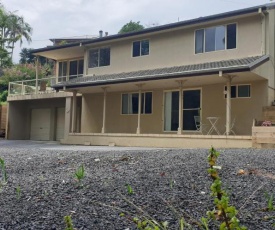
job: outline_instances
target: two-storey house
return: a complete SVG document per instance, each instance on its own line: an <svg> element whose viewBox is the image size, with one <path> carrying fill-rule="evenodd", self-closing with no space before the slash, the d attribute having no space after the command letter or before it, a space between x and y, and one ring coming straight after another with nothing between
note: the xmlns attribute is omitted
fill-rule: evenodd
<svg viewBox="0 0 275 230"><path fill-rule="evenodd" d="M261 119L262 107L271 105L274 100L275 79L274 69L275 3L250 8L149 28L136 32L106 36L69 44L33 50L33 54L56 60L56 75L49 80L36 79L34 86L28 86L23 82L10 84L9 104L8 139L27 139L48 140L61 139L62 143L69 144L137 146L180 147L208 147L212 145L219 147L251 147L251 131L253 119ZM48 86L39 90L45 80Z"/></svg>

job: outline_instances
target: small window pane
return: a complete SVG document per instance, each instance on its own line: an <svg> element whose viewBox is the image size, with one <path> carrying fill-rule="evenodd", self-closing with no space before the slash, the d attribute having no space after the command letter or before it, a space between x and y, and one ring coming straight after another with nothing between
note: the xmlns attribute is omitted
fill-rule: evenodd
<svg viewBox="0 0 275 230"><path fill-rule="evenodd" d="M132 109L131 113L134 114L138 114L138 104L139 94L137 93L133 94L131 94L132 98L131 97Z"/></svg>
<svg viewBox="0 0 275 230"><path fill-rule="evenodd" d="M237 96L237 90L236 86L231 86L231 98L236 98Z"/></svg>
<svg viewBox="0 0 275 230"><path fill-rule="evenodd" d="M144 40L142 41L141 42L141 55L149 55L149 40Z"/></svg>
<svg viewBox="0 0 275 230"><path fill-rule="evenodd" d="M84 60L79 60L78 67L78 75L83 75L84 64Z"/></svg>
<svg viewBox="0 0 275 230"><path fill-rule="evenodd" d="M146 94L143 93L141 95L142 99L141 103L142 101L141 106L141 114L144 114L144 108L145 104L144 106L145 102L144 98L145 96L144 95Z"/></svg>
<svg viewBox="0 0 275 230"><path fill-rule="evenodd" d="M203 53L204 45L204 29L200 29L202 30L197 30L195 36L195 51L196 55L198 53Z"/></svg>
<svg viewBox="0 0 275 230"><path fill-rule="evenodd" d="M231 98L236 98L237 95L236 90L236 86L231 86ZM227 91L227 86L225 86L225 91ZM225 98L227 98L227 94L225 94Z"/></svg>
<svg viewBox="0 0 275 230"><path fill-rule="evenodd" d="M128 94L122 94L122 114L128 114Z"/></svg>
<svg viewBox="0 0 275 230"><path fill-rule="evenodd" d="M215 27L213 28L209 28L205 29L205 52L215 51Z"/></svg>
<svg viewBox="0 0 275 230"><path fill-rule="evenodd" d="M250 85L239 85L238 88L238 97L250 97Z"/></svg>
<svg viewBox="0 0 275 230"><path fill-rule="evenodd" d="M103 48L101 49L100 50L100 57L99 66L106 66L110 65L110 48Z"/></svg>
<svg viewBox="0 0 275 230"><path fill-rule="evenodd" d="M218 26L220 27L216 27L215 38L215 42L216 46L215 50L224 50L225 48L225 26Z"/></svg>
<svg viewBox="0 0 275 230"><path fill-rule="evenodd" d="M94 50L90 50L89 53L89 63L88 67L91 68L99 67L98 66L98 57L99 53L98 49L92 49Z"/></svg>
<svg viewBox="0 0 275 230"><path fill-rule="evenodd" d="M59 62L59 67L58 76L63 76L63 62Z"/></svg>
<svg viewBox="0 0 275 230"><path fill-rule="evenodd" d="M179 93L177 90L176 92L172 92L172 102L171 119L171 131L176 131L178 129L179 123Z"/></svg>
<svg viewBox="0 0 275 230"><path fill-rule="evenodd" d="M63 68L62 73L63 75L61 76L67 76L67 62L63 62Z"/></svg>
<svg viewBox="0 0 275 230"><path fill-rule="evenodd" d="M152 112L152 92L149 92L145 93L145 114L151 114Z"/></svg>
<svg viewBox="0 0 275 230"><path fill-rule="evenodd" d="M69 74L70 76L75 75L77 75L77 61L70 61Z"/></svg>
<svg viewBox="0 0 275 230"><path fill-rule="evenodd" d="M231 25L227 25L227 49L232 49L236 48L236 24L229 24Z"/></svg>
<svg viewBox="0 0 275 230"><path fill-rule="evenodd" d="M140 41L135 41L137 42L133 42L133 57L141 56L140 55Z"/></svg>

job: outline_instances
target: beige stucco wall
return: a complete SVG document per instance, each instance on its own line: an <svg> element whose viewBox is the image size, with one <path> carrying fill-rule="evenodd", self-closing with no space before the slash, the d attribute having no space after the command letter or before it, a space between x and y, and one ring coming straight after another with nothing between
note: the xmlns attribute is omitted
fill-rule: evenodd
<svg viewBox="0 0 275 230"><path fill-rule="evenodd" d="M16 102L18 101L10 103L9 102L8 111L8 115L7 134L7 139L22 139L20 140L28 139L29 137L28 133L25 131L30 129L29 128L28 126L30 125L28 110L26 108L26 102L24 101Z"/></svg>
<svg viewBox="0 0 275 230"><path fill-rule="evenodd" d="M246 82L241 84L251 84L251 98L237 98L231 99L231 114L232 120L236 117L236 121L234 129L237 135L251 135L251 130L253 119L260 119L262 116L262 107L268 104L267 81L257 81L252 83ZM202 96L202 109L203 123L210 124L205 117L213 116L217 116L221 118L218 122L218 129L223 132L225 131L226 115L226 100L223 93L224 89L224 85L210 85L203 87ZM232 85L236 85L235 84L233 79Z"/></svg>
<svg viewBox="0 0 275 230"><path fill-rule="evenodd" d="M250 135L251 133L252 122L254 118L260 119L262 115L262 107L267 105L268 92L267 91L267 81L256 81L252 83L246 82L241 84L251 84L251 98L240 98L232 99L232 118L236 117L236 123L235 130L237 135ZM106 133L136 133L138 119L138 115L121 115L121 93L107 93L106 118ZM224 97L224 84L217 84L215 85L206 85L201 87L201 95L202 99L201 103L202 107L202 113L203 123L210 124L206 117L213 116L221 117L218 123L218 128L222 134L225 130L226 99ZM83 133L101 133L103 114L103 93L101 94L83 94L81 129ZM163 130L163 94L165 89L161 90L153 90L153 113L151 114L141 115L141 133L148 134L158 134L165 133Z"/></svg>
<svg viewBox="0 0 275 230"><path fill-rule="evenodd" d="M121 93L107 93L106 112L106 133L135 133L137 128L138 118L137 114L127 115L121 114ZM103 121L103 94L83 94L82 105L82 124L81 129L83 133L94 133L101 132ZM162 91L154 91L153 96L153 114L141 114L141 132L146 133L160 133L162 130L162 125L160 126L162 123Z"/></svg>
<svg viewBox="0 0 275 230"><path fill-rule="evenodd" d="M51 108L50 136L50 140L54 140L55 136L55 126L56 126L55 122L56 108L65 107L65 98L55 98L53 99L30 100L28 101L13 101L9 102L8 123L8 134L7 139L13 139L22 140L31 138L30 137L31 115L31 110L34 109Z"/></svg>
<svg viewBox="0 0 275 230"><path fill-rule="evenodd" d="M114 42L104 45L94 45L90 48L109 46L111 47L111 62L110 66L101 67L88 69L88 75L114 73L156 68L191 64L222 60L245 57L252 56L261 55L261 47L262 31L260 15L250 17L232 20L228 20L221 22L198 26L186 29L180 29L173 31L166 31L161 34L149 35L144 35L137 38L133 38L122 41ZM195 54L194 47L195 40L194 36L195 30L207 27L229 24L230 23L237 23L237 49L210 52L201 54ZM145 56L137 57L132 57L132 42L141 39L150 39L150 54Z"/></svg>

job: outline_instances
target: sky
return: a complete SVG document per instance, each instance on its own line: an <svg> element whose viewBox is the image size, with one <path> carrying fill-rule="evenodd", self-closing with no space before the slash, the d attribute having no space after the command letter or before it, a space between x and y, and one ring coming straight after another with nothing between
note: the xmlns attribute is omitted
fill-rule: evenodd
<svg viewBox="0 0 275 230"><path fill-rule="evenodd" d="M17 15L23 16L26 22L30 24L33 29L31 45L24 41L21 47L17 43L14 54L14 62L17 63L20 59L19 55L21 48L42 48L52 44L49 40L51 38L57 38L85 36L98 36L99 29L112 34L116 34L122 26L130 21L139 22L146 27L157 25L161 25L200 17L260 5L270 3L270 0L0 0L7 11L16 12Z"/></svg>

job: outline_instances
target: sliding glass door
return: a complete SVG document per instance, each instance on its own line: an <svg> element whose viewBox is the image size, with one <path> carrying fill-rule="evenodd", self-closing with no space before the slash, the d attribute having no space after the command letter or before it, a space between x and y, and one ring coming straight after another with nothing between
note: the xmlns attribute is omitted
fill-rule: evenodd
<svg viewBox="0 0 275 230"><path fill-rule="evenodd" d="M169 92L165 92L165 96L164 115L164 131L176 131L178 128L179 122L179 92L177 91L173 91Z"/></svg>
<svg viewBox="0 0 275 230"><path fill-rule="evenodd" d="M199 116L200 114L201 102L201 91L198 89L194 90L184 90L183 93L183 123L182 121L183 126L182 129L187 131L196 130L194 119L194 116ZM176 131L178 130L179 122L179 91L172 91L168 92L165 92L164 97L164 131Z"/></svg>
<svg viewBox="0 0 275 230"><path fill-rule="evenodd" d="M195 124L194 120L194 116L200 116L201 100L201 92L198 88L198 90L184 90L183 93L183 130L197 130Z"/></svg>

